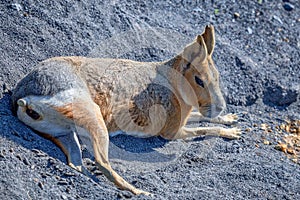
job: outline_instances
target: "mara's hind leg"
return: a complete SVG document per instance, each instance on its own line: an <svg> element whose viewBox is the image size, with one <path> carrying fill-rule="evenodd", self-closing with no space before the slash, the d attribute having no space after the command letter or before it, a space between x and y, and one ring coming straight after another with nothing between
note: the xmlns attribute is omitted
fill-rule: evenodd
<svg viewBox="0 0 300 200"><path fill-rule="evenodd" d="M130 191L135 194L144 194L148 195L149 193L143 191L136 188L132 185L127 182L119 175L113 170L109 162L108 157L109 137L108 132L101 113L99 107L93 101L85 102L80 101L73 103L73 119L78 128L79 135L82 140L92 153L94 154L95 160L99 168L109 180L113 182L117 186L121 189Z"/></svg>
<svg viewBox="0 0 300 200"><path fill-rule="evenodd" d="M52 141L53 142L62 150L66 157L69 166L83 173L85 173L84 169L82 167L82 154L79 142L77 136L75 132L70 130L70 132L63 133L58 136L53 137L50 134L44 133L39 132L40 135Z"/></svg>
<svg viewBox="0 0 300 200"><path fill-rule="evenodd" d="M193 137L202 136L217 136L230 139L239 139L241 134L241 130L237 128L228 128L230 129L219 127L202 127L192 128L182 127L177 133L174 137L173 139L185 139Z"/></svg>
<svg viewBox="0 0 300 200"><path fill-rule="evenodd" d="M198 121L214 123L228 125L236 124L238 119L238 115L231 113L228 114L223 116L217 116L219 117L211 118L205 117L198 112L193 112L189 115L188 122L194 122Z"/></svg>

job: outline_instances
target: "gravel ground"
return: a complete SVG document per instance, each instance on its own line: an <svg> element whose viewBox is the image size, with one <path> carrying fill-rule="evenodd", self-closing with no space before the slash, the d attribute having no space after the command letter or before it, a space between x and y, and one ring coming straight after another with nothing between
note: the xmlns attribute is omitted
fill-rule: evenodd
<svg viewBox="0 0 300 200"><path fill-rule="evenodd" d="M89 0L43 1L25 0L21 1L1 0L0 5L0 168L0 199L194 199L300 199L300 166L299 133L293 144L284 145L288 136L297 136L297 122L300 118L300 0L273 1L269 0L249 1L209 0L143 1L103 1ZM214 59L221 75L223 92L228 104L228 112L240 113L239 127L244 131L241 140L233 141L210 137L198 138L188 141L179 140L170 142L159 138L139 139L121 135L111 138L110 149L110 158L113 168L127 180L137 187L153 193L152 197L141 196L137 197L125 191L118 190L95 169L89 154L84 150L85 164L92 173L89 178L68 167L63 153L51 142L38 136L16 118L10 110L10 95L15 84L40 61L53 56L80 55L80 56L126 58L143 61L158 61L166 59L176 54L202 30L206 24L213 24L216 30L217 44L215 50ZM286 127L293 122L296 132Z"/></svg>

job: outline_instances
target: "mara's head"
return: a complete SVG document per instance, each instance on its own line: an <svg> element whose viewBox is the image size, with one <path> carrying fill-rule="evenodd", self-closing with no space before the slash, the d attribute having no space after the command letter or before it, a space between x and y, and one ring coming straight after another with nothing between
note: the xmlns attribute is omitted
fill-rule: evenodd
<svg viewBox="0 0 300 200"><path fill-rule="evenodd" d="M216 117L222 113L226 106L225 101L220 90L219 81L219 73L214 64L212 59L212 55L214 50L215 42L215 38L214 27L210 25L211 26L206 26L205 30L202 34L197 36L194 42L185 47L182 53L178 56L180 61L179 67L182 75L183 75L180 82L181 86L179 86L181 95L186 103L192 106L196 107L203 116L212 118Z"/></svg>

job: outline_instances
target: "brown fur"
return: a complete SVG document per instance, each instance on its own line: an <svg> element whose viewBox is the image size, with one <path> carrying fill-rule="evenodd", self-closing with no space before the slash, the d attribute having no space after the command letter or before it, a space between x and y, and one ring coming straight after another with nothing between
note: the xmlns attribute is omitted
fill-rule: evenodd
<svg viewBox="0 0 300 200"><path fill-rule="evenodd" d="M57 107L53 107L53 109L60 113L67 118L71 119L72 121L73 117L73 103L69 103L71 104L66 104L66 105Z"/></svg>
<svg viewBox="0 0 300 200"><path fill-rule="evenodd" d="M231 124L237 120L236 115L219 116L226 106L219 87L219 74L213 63L212 56L215 43L213 26L207 26L204 32L200 35L177 56L167 61L147 63L120 59L108 59L77 57L67 57L51 58L42 63L46 66L64 66L74 74L76 81L81 86L63 91L53 97L32 96L24 97L19 104L18 117L24 122L36 130L42 130L46 127L53 135L44 133L45 137L51 140L61 148L68 158L69 165L79 170L81 166L73 165L72 160L78 165L82 165L81 158L77 154L81 154L76 133L72 135L67 132L75 133L77 128L78 135L87 141L86 146L90 148L94 155L97 165L107 178L116 184L119 188L131 191L135 194L148 193L137 189L128 183L111 168L108 159L109 133L119 130L125 131L129 134L140 137L161 136L167 139L184 139L204 135L212 135L235 139L239 138L240 130L235 128L227 129L219 127L204 127L190 128L184 127L188 120L202 120L216 123ZM35 109L44 119L39 122L32 120L25 113L27 105L33 105ZM197 113L192 112L193 107L199 109ZM71 143L67 142L69 138L73 139ZM59 134L60 130L67 134ZM64 73L59 75L64 77ZM83 130L80 133L79 128Z"/></svg>

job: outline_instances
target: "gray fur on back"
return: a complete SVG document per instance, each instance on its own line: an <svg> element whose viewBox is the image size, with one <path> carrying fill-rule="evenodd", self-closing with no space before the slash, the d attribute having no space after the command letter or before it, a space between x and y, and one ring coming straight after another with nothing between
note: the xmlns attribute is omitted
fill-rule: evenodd
<svg viewBox="0 0 300 200"><path fill-rule="evenodd" d="M36 69L35 69L29 73L22 79L18 82L13 92L12 96L12 100L13 112L16 113L17 106L16 104L17 100L26 96L32 95L41 96L51 96L56 94L61 91L73 88L86 88L86 85L84 81L78 81L80 80L79 76L75 73L73 68L66 62L61 61L51 62L46 61L39 64Z"/></svg>

